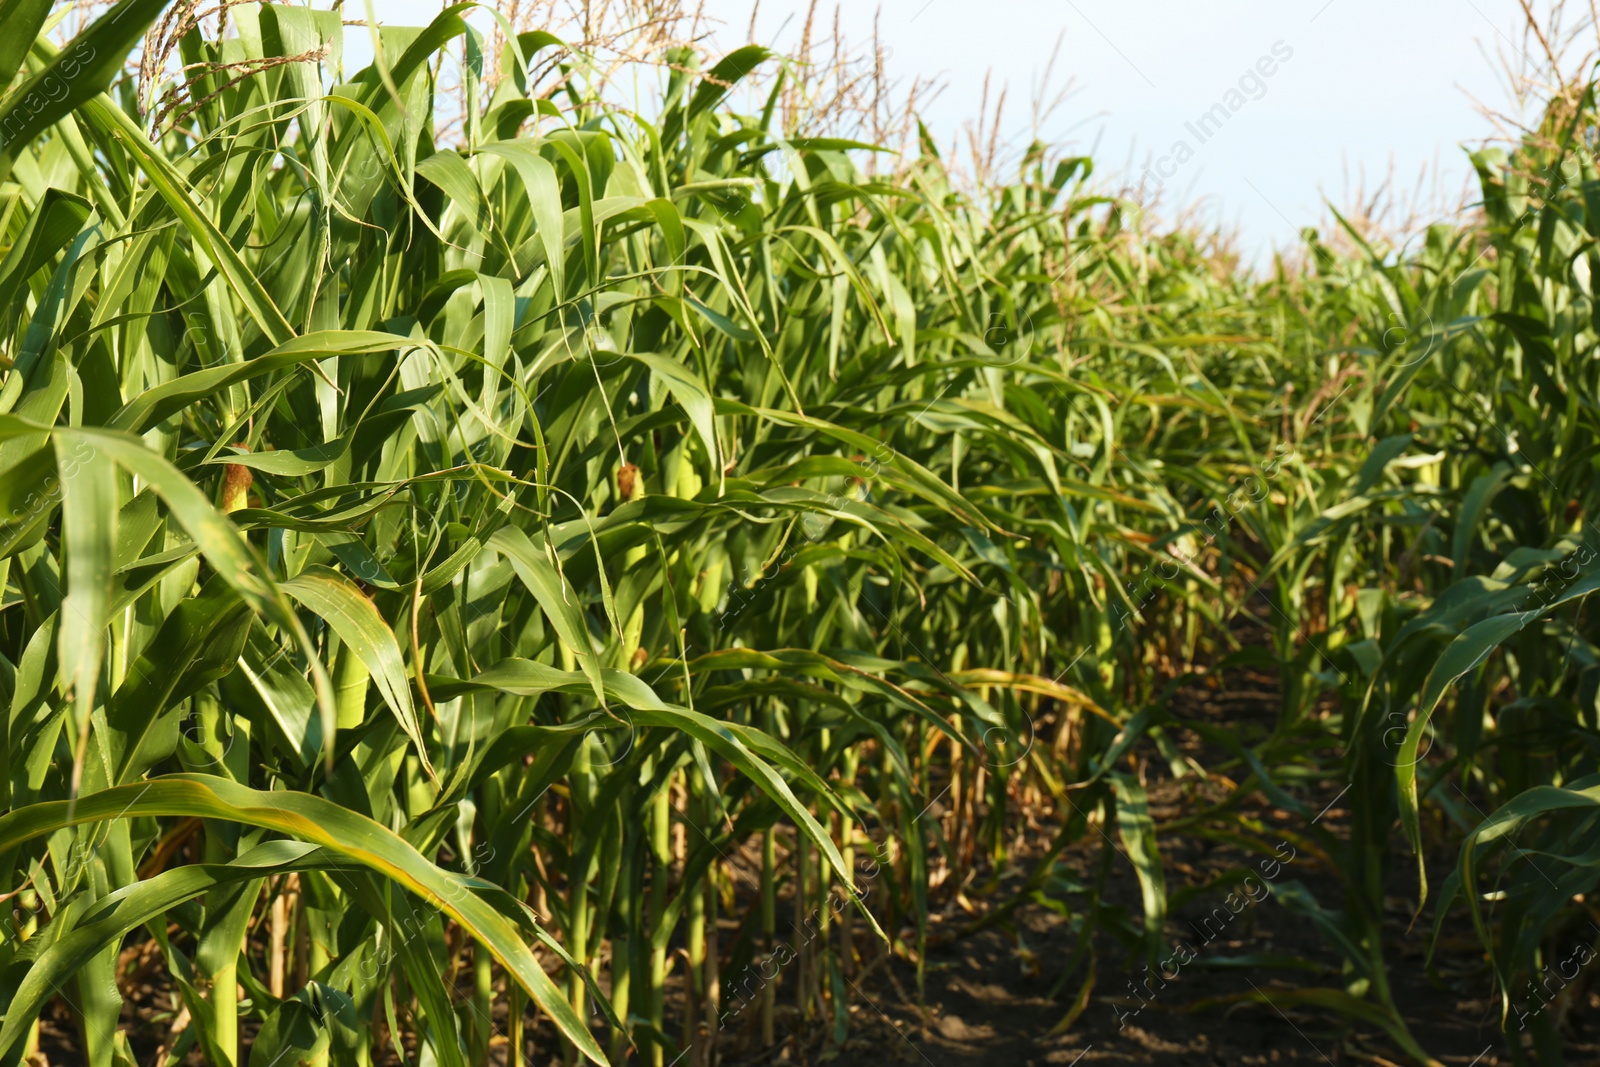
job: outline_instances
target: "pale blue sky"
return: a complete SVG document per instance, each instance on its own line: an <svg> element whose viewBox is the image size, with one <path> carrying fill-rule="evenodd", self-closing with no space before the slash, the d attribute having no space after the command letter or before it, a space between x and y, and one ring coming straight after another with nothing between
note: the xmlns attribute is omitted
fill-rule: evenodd
<svg viewBox="0 0 1600 1067"><path fill-rule="evenodd" d="M1061 36L1056 82L1071 77L1078 91L1043 130L1046 139L1094 147L1100 172L1132 173L1133 181L1183 139L1195 153L1165 181L1168 201L1204 199L1210 218L1240 227L1252 259L1296 239L1298 229L1321 218L1323 197L1342 205L1365 172L1369 189L1393 171L1410 192L1424 166L1433 169L1453 204L1470 169L1460 145L1495 132L1472 100L1512 109L1494 54L1522 48L1524 18L1517 0L1048 0L882 0L877 20L891 75L942 74L949 87L925 114L936 135L945 140L978 111L985 72L1010 82L1012 130L1026 137L1030 91ZM1276 43L1290 59L1273 63L1223 128L1203 144L1185 127L1218 102ZM756 35L792 45L805 14L802 5L764 0ZM742 38L749 20L750 0L708 0L707 7ZM844 36L858 41L870 37L874 6L858 4L844 6ZM1594 41L1592 28L1583 25L1570 54L1575 62Z"/></svg>
<svg viewBox="0 0 1600 1067"><path fill-rule="evenodd" d="M986 0L885 0L843 4L842 35L865 47L876 14L890 77L939 76L947 86L923 115L943 144L978 112L985 74L1010 84L1006 134L1027 143L1030 90L1061 40L1054 84L1073 83L1077 91L1041 131L1046 140L1083 150L1093 147L1100 176L1127 175L1132 184L1184 140L1194 157L1165 163L1167 204L1201 202L1210 220L1240 228L1245 250L1255 262L1297 240L1298 228L1324 219L1324 197L1343 207L1364 178L1369 191L1392 172L1409 194L1427 167L1427 188L1454 204L1470 171L1461 143L1476 143L1496 132L1474 101L1517 115L1494 53L1516 56L1526 44L1543 65L1543 48L1527 35L1519 0ZM795 47L806 14L804 1L762 0L755 37L782 50ZM729 48L745 42L753 0L705 0L705 14L720 21ZM373 0L382 21L421 23L438 10L438 0ZM1238 105L1221 129L1203 143L1186 127L1217 104ZM1593 28L1572 26L1569 72L1594 45ZM832 29L832 6L823 3L817 20ZM1552 0L1533 0L1535 10L1544 14ZM1228 96L1246 78L1243 97ZM352 57L362 48L351 33Z"/></svg>

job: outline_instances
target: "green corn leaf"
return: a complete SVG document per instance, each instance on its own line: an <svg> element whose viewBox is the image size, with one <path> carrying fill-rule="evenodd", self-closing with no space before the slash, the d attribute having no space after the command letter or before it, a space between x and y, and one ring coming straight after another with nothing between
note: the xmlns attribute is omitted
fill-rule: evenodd
<svg viewBox="0 0 1600 1067"><path fill-rule="evenodd" d="M331 686L310 639L276 582L241 535L179 471L135 439L106 431L74 430L72 436L82 436L94 450L103 452L124 469L144 480L161 498L222 579L234 589L256 611L294 635L312 662L314 685L324 724L324 735L331 745L336 724Z"/></svg>
<svg viewBox="0 0 1600 1067"><path fill-rule="evenodd" d="M333 356L376 354L416 346L417 341L391 334L367 331L319 331L284 341L265 353L247 361L230 363L187 374L143 393L130 401L111 420L109 427L130 432L139 432L198 401L239 383L289 367Z"/></svg>
<svg viewBox="0 0 1600 1067"><path fill-rule="evenodd" d="M402 654L393 632L370 600L348 579L326 567L312 567L282 584L282 590L325 620L344 644L356 654L366 666L380 694L412 741L421 764L430 775L436 777L412 700ZM324 721L325 736L333 736Z"/></svg>
<svg viewBox="0 0 1600 1067"><path fill-rule="evenodd" d="M214 575L195 597L183 600L168 614L150 646L130 665L127 675L109 701L107 721L115 784L125 784L140 777L159 759L171 753L178 743L177 704L206 684L228 675L237 665L252 618L247 605L227 583Z"/></svg>
<svg viewBox="0 0 1600 1067"><path fill-rule="evenodd" d="M507 526L495 531L486 545L502 552L511 560L519 578L533 595L590 682L593 694L604 705L606 701L606 692L583 611L575 593L566 582L549 553L516 527Z"/></svg>
<svg viewBox="0 0 1600 1067"><path fill-rule="evenodd" d="M334 868L339 861L315 846L293 841L273 841L258 846L226 864L192 864L170 870L121 889L97 901L66 936L54 941L32 964L9 1004L0 1033L0 1055L21 1038L47 1000L54 995L61 984L106 944L118 944L131 931L206 891L272 873Z"/></svg>
<svg viewBox="0 0 1600 1067"><path fill-rule="evenodd" d="M70 681L79 729L85 729L94 706L104 650L104 639L109 617L118 522L118 490L116 468L110 457L82 440L58 436L54 441L62 501L64 546L67 558L67 594L62 603L58 655L63 675Z"/></svg>
<svg viewBox="0 0 1600 1067"><path fill-rule="evenodd" d="M119 0L57 52L45 41L33 42L41 22L29 16L34 5L12 4L0 12L8 31L26 35L28 43L49 57L34 76L0 101L0 166L7 167L34 137L107 88L120 71L128 53L169 0ZM19 48L15 43L0 58L7 61L0 74L15 74L11 58ZM9 84L9 75L0 85Z"/></svg>
<svg viewBox="0 0 1600 1067"><path fill-rule="evenodd" d="M0 854L63 826L139 816L180 815L217 819L275 830L345 857L384 876L451 916L490 951L572 1043L592 1061L605 1066L608 1061L581 1020L540 967L510 921L485 904L456 876L439 869L385 827L321 798L307 794L263 792L209 775L184 774L164 776L79 797L76 802L55 801L38 803L0 815Z"/></svg>
<svg viewBox="0 0 1600 1067"><path fill-rule="evenodd" d="M0 5L0 24L7 27L8 33L0 43L0 86L11 86L36 38L46 22L52 7L50 0L5 0Z"/></svg>
<svg viewBox="0 0 1600 1067"><path fill-rule="evenodd" d="M1147 957L1152 964L1156 963L1166 946L1165 927L1167 906L1165 878L1156 838L1155 825L1149 813L1145 791L1137 780L1125 775L1115 774L1111 778L1116 800L1117 825L1124 852L1133 864L1143 897Z"/></svg>
<svg viewBox="0 0 1600 1067"><path fill-rule="evenodd" d="M23 232L11 246L0 266L0 322L10 324L10 309L23 293L28 280L74 240L82 230L91 212L88 201L64 190L49 188L27 220Z"/></svg>

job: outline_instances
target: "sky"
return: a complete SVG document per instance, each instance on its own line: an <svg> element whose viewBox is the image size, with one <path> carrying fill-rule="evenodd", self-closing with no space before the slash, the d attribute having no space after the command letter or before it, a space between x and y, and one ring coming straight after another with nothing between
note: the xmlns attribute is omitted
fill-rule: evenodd
<svg viewBox="0 0 1600 1067"><path fill-rule="evenodd" d="M1516 0L990 0L882 0L876 18L890 76L940 75L948 87L923 116L943 144L979 112L985 74L1010 85L1012 121L1002 131L1025 146L1031 133L1026 103L1060 41L1052 85L1072 84L1073 92L1040 132L1045 142L1094 150L1098 173L1161 188L1165 205L1199 204L1207 219L1236 230L1248 258L1257 261L1296 242L1301 227L1327 220L1323 204L1347 205L1363 182L1370 191L1391 175L1412 199L1423 175L1422 198L1457 205L1470 168L1462 143L1478 144L1496 131L1478 104L1514 111L1495 53L1521 50L1525 18ZM804 18L802 5L764 0L757 19L757 40L792 47ZM728 22L731 36L742 39L749 23L751 0L707 0L707 12ZM845 38L869 39L875 7L860 2L842 8ZM1201 127L1198 119L1218 104L1238 106Z"/></svg>
<svg viewBox="0 0 1600 1067"><path fill-rule="evenodd" d="M1518 58L1526 45L1543 66L1543 49L1528 36L1520 0L973 0L851 0L840 7L841 34L853 44L868 48L875 18L889 78L938 77L945 89L921 114L944 146L980 112L985 77L1011 90L1002 136L1020 150L1032 137L1028 101L1055 53L1051 92L1070 87L1070 95L1037 132L1042 140L1075 154L1093 154L1101 179L1159 190L1169 216L1185 204L1210 222L1236 233L1247 262L1268 263L1273 250L1295 246L1302 226L1328 224L1327 203L1342 208L1388 181L1429 218L1461 204L1471 170L1463 145L1477 146L1497 132L1483 105L1523 119L1506 87L1500 55ZM764 0L756 10L755 39L780 51L795 49L805 18L805 0ZM753 0L705 0L705 11L730 49L746 42ZM381 21L422 24L437 10L438 0L372 0ZM1576 27L1574 59L1596 38L1591 26ZM832 30L832 6L823 0L818 21ZM1556 0L1530 0L1540 14Z"/></svg>

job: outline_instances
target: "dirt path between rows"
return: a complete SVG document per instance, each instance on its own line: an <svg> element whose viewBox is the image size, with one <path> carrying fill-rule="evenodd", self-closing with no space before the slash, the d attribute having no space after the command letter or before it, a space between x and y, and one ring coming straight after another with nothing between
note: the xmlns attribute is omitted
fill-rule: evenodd
<svg viewBox="0 0 1600 1067"><path fill-rule="evenodd" d="M1082 985L1084 968L1062 981L1078 940L1072 912L1061 906L1025 905L1011 923L929 949L923 1011L917 1007L915 968L903 961L852 986L849 1038L835 1049L820 1035L728 1063L829 1063L835 1067L880 1067L887 1062L949 1067L1062 1065L1066 1067L1185 1067L1270 1064L1408 1064L1412 1062L1380 1028L1287 1002L1293 989L1342 987L1339 959L1319 932L1267 894L1234 897L1239 914L1207 944L1201 933L1236 884L1224 872L1257 865L1261 857L1186 832L1160 839L1169 897L1222 876L1225 883L1199 893L1169 914L1168 940L1187 944L1196 957L1169 983L1144 973L1136 949L1102 932L1095 941L1098 972L1088 1004L1066 1032L1055 1034ZM1484 952L1464 914L1447 921L1432 967L1424 958L1433 920L1432 906L1410 930L1416 875L1409 861L1396 863L1386 908L1386 953L1396 1002L1422 1048L1450 1067L1501 1067L1511 1063L1498 1027L1500 1002ZM1272 678L1240 675L1221 692L1201 692L1174 703L1178 714L1270 730L1276 693ZM1561 1012L1567 1067L1600 1066L1600 985L1590 975L1564 990L1549 1010ZM1141 920L1140 892L1129 860L1118 859L1107 887L1104 907L1120 910L1131 934ZM1273 885L1299 881L1326 908L1338 908L1342 889L1331 871L1302 861L1284 869ZM1185 812L1185 792L1170 779L1149 784L1151 811L1158 824ZM1320 810L1322 825L1343 837L1345 816L1338 782L1302 800ZM1066 855L1065 866L1086 883L1104 843L1094 832ZM935 918L934 933L970 925L975 917L952 905ZM1295 817L1266 806L1250 813L1267 828ZM994 902L1009 899L1008 882L1020 881L1025 861L989 895ZM1439 886L1454 856L1442 855L1431 883ZM1195 737L1175 739L1207 765ZM1396 832L1392 855L1407 858L1409 849Z"/></svg>

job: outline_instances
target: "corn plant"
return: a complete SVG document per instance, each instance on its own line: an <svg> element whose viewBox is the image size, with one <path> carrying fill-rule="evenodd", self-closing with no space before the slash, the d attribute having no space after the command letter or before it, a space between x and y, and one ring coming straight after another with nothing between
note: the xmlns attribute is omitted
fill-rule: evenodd
<svg viewBox="0 0 1600 1067"><path fill-rule="evenodd" d="M1082 695L1042 677L1038 605L997 547L1000 509L920 462L966 435L1007 444L968 478L1062 486L1038 431L962 395L1002 387L996 350L1018 318L936 190L910 198L856 178L841 143L787 141L718 102L766 53L741 49L701 77L678 55L655 122L624 116L570 82L564 109L532 91L533 61L561 43L537 32L512 37L496 58L457 6L421 30L382 29L374 66L333 85L343 34L336 12L238 6L209 37L188 7L162 18L186 72L170 107L153 114L113 72L158 6L122 4L57 50L43 33L14 64L32 78L14 91L5 213L7 580L18 594L7 615L9 812L0 826L17 920L6 941L9 987L1 1047L14 1061L37 1039L36 1014L56 995L71 1005L87 1063L126 1062L117 950L129 934L152 938L187 1015L161 1052L235 1064L248 1018L252 1061L364 1062L413 1040L441 1063L482 1062L507 1004L513 1061L524 1057L524 1004L534 1005L572 1051L601 1063L639 1048L654 1061L720 1027L715 913L730 891L726 850L760 837L763 922L732 955L772 947L776 882L786 878L799 913L854 890L853 855L869 822L907 830L884 858L897 872L890 915L925 929L928 847L914 821L932 792L928 751L943 736L966 775L962 796L1005 792L1006 774L983 771L1029 735L1023 699ZM822 1007L878 922L829 906L841 933L804 952L792 982L803 1018ZM434 143L435 59L459 39L467 110L461 145ZM919 289L953 284L959 295L925 342L903 275L914 264ZM953 657L934 626L977 601L993 620ZM681 943L689 968L681 1035L667 1033L668 951ZM67 102L33 111L34 90L90 51ZM1059 255L1024 229L985 255ZM1028 195L1053 201L1078 167ZM1047 381L1092 395L1046 365Z"/></svg>
<svg viewBox="0 0 1600 1067"><path fill-rule="evenodd" d="M1507 995L1539 967L1592 867L1594 650L1574 609L1594 586L1578 564L1589 505L1590 98L1557 101L1546 129L1510 157L1483 156L1484 224L1431 230L1418 254L1336 250L1312 235L1307 269L1252 280L1196 233L1165 231L1094 183L1092 161L1031 146L1010 182L964 183L928 136L894 165L867 166L877 146L780 127L808 74L753 44L713 60L676 43L630 62L652 88L626 100L591 53L489 10L491 37L460 3L420 28L366 27L375 61L346 78L343 15L303 6L118 3L65 41L44 3L4 3L0 112L0 504L0 678L6 698L0 888L13 910L0 942L0 1055L13 1064L40 1045L40 1011L64 1003L82 1062L334 1063L578 1061L712 1064L719 1053L848 1034L851 977L886 957L922 971L936 897L988 897L968 934L1045 900L1074 923L1061 1029L1086 1009L1107 941L1151 961L1163 950L1169 897L1160 841L1185 832L1271 850L1240 806L1254 796L1311 817L1302 787L1354 785L1349 839L1315 824L1293 838L1346 880L1343 908L1285 890L1345 958L1345 982L1299 999L1384 1028L1411 1058L1428 1064L1389 989L1381 925L1391 826L1463 849L1440 902L1471 900ZM1182 721L1170 698L1197 670L1268 665L1280 679L1280 706L1264 734ZM160 1035L119 1028L130 965L158 959L176 1016ZM1228 781L1225 798L1164 824L1149 817L1148 777ZM1477 878L1491 860L1511 882L1498 935L1480 914ZM1021 826L1049 825L1018 890L998 895ZM1564 873L1548 888L1527 856L1496 844L1526 825ZM1141 887L1137 916L1100 900L1106 871L1128 863ZM1079 885L1060 860L1094 849L1100 885ZM1182 728L1223 754L1203 767L1174 744ZM1532 1013L1542 1059L1558 1044L1550 1017ZM122 68L142 36L139 78Z"/></svg>

